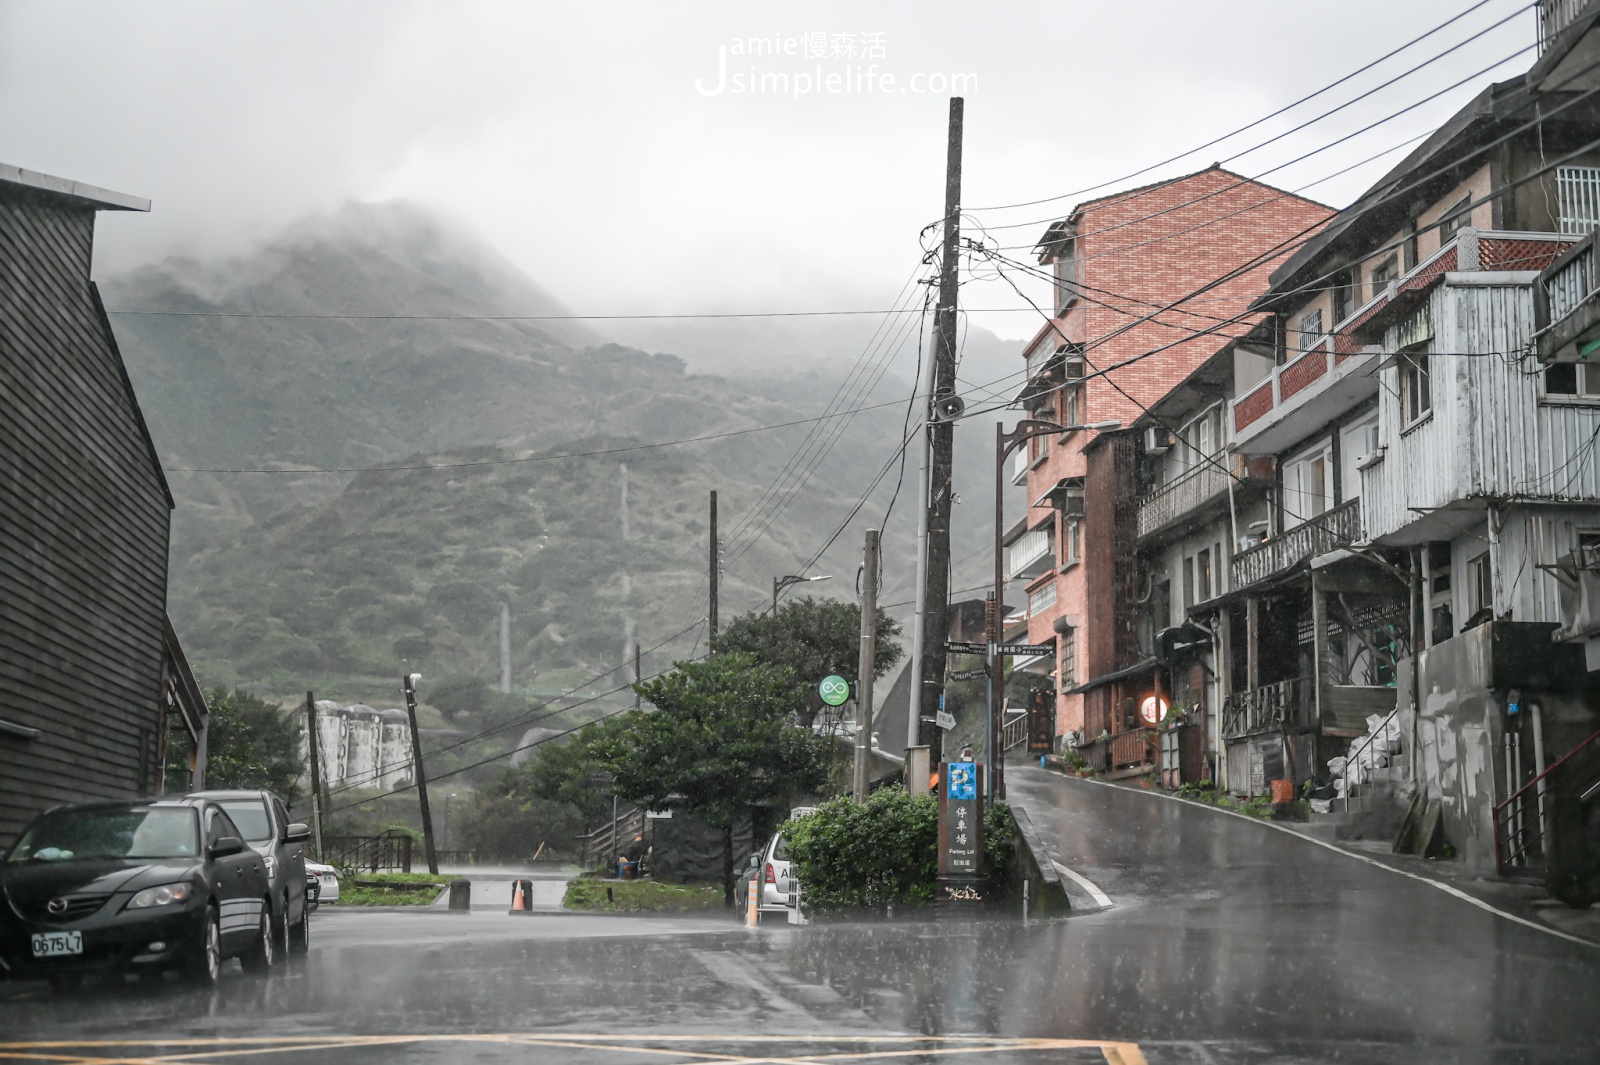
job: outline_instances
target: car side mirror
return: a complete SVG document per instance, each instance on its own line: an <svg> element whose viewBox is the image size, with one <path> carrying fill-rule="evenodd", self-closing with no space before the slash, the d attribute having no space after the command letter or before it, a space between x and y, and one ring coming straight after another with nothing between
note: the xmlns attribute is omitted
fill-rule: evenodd
<svg viewBox="0 0 1600 1065"><path fill-rule="evenodd" d="M749 859L748 868L753 870L759 868L761 856L759 852L751 854Z"/></svg>
<svg viewBox="0 0 1600 1065"><path fill-rule="evenodd" d="M214 859L242 853L245 849L244 841L238 837L229 836L218 838L208 849L208 856Z"/></svg>
<svg viewBox="0 0 1600 1065"><path fill-rule="evenodd" d="M302 843L308 840L311 834L309 826L304 823L291 823L286 827L283 842L288 843Z"/></svg>

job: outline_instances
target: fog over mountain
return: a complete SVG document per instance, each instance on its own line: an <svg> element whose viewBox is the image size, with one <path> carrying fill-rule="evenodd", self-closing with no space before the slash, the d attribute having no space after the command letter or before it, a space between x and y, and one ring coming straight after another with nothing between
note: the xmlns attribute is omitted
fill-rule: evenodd
<svg viewBox="0 0 1600 1065"><path fill-rule="evenodd" d="M177 498L171 584L173 613L201 668L230 681L292 692L316 675L323 687L393 672L398 657L438 672L497 673L499 611L513 614L516 682L538 686L557 674L568 684L618 665L630 628L646 647L687 628L659 657L691 652L704 606L707 493L718 490L727 570L723 614L761 606L775 577L804 567L867 492L855 529L880 523L892 497L884 602L910 600L916 461L896 462L916 358L914 334L896 362L885 345L851 351L851 326L762 328L770 319L746 321L742 346L721 335L687 360L611 343L569 313L555 293L523 274L462 226L408 203L353 204L293 225L249 253L216 260L176 258L134 269L102 284L125 357ZM959 509L954 554L974 577L982 571L989 510L983 503ZM850 595L860 534L852 530L821 555L812 571L838 574L828 593ZM962 449L956 487L975 501L989 498L993 468L976 449ZM1001 345L973 330L966 343L993 359ZM357 475L356 470L399 466L450 467ZM622 537L622 478L628 478L628 537ZM865 406L851 417L807 420ZM671 326L692 343L692 323Z"/></svg>

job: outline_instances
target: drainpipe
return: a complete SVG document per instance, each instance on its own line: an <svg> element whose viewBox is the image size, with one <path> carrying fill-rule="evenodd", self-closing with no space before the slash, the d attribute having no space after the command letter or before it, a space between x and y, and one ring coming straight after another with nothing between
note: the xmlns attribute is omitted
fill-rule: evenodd
<svg viewBox="0 0 1600 1065"><path fill-rule="evenodd" d="M1536 797L1539 822L1541 851L1544 856L1547 868L1549 861L1549 823L1546 802L1546 784L1542 776L1546 768L1542 728L1541 707L1536 703L1531 703L1529 707L1531 718L1534 746L1534 768Z"/></svg>
<svg viewBox="0 0 1600 1065"><path fill-rule="evenodd" d="M1487 528L1489 547L1491 579L1491 612L1494 620L1501 618L1505 612L1502 608L1504 595L1502 584L1503 553L1500 534L1503 526L1503 519L1496 507L1491 503L1487 509Z"/></svg>
<svg viewBox="0 0 1600 1065"><path fill-rule="evenodd" d="M1420 788L1421 781L1418 754L1419 723L1421 712L1420 704L1422 660L1422 640L1431 623L1424 603L1423 582L1431 579L1424 568L1428 550L1426 545L1411 550L1412 578L1410 584L1411 659L1412 663L1411 693L1413 708L1410 740L1408 746L1413 792ZM1419 626L1419 611L1422 620Z"/></svg>

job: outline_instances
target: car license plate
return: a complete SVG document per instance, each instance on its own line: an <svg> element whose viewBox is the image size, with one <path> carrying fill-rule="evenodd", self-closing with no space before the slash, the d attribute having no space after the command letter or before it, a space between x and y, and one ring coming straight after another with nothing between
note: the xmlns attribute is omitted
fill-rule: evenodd
<svg viewBox="0 0 1600 1065"><path fill-rule="evenodd" d="M82 933L77 931L36 933L31 936L34 957L50 957L83 954Z"/></svg>

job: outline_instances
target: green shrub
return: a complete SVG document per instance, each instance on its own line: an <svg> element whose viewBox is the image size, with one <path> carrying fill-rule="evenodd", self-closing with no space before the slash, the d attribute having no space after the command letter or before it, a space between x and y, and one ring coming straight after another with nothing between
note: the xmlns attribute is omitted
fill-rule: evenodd
<svg viewBox="0 0 1600 1065"><path fill-rule="evenodd" d="M861 908L885 914L891 907L923 906L933 902L937 863L937 799L930 793L911 795L898 786L876 790L861 804L845 796L822 803L813 813L788 822L783 829L796 873L804 887L803 897L807 913L822 913Z"/></svg>

